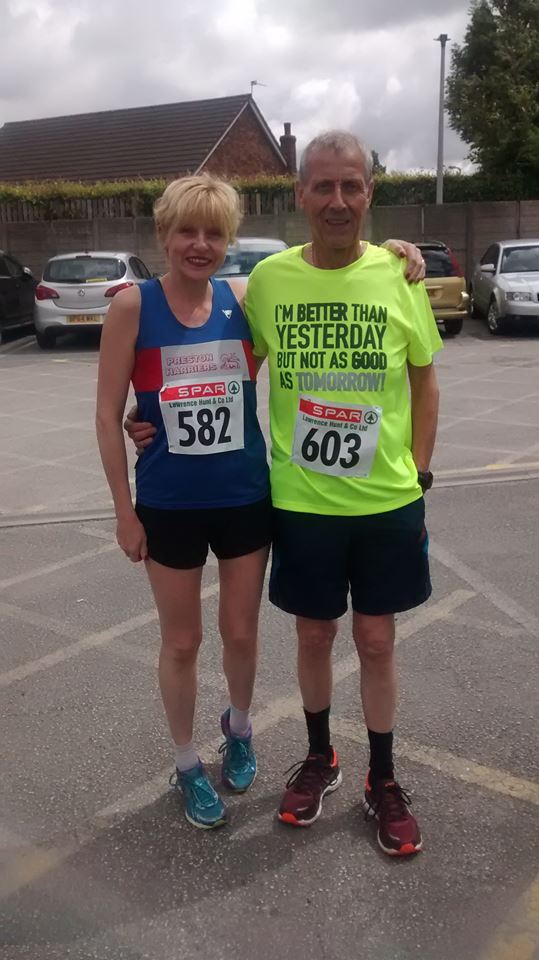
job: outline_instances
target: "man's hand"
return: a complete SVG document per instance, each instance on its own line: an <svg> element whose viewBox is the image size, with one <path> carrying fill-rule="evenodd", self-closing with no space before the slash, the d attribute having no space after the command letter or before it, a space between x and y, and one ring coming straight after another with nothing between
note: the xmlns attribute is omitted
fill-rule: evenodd
<svg viewBox="0 0 539 960"><path fill-rule="evenodd" d="M392 239L388 239L381 246L389 250L395 255L408 261L405 273L405 277L408 282L418 282L424 280L425 276L425 262L419 249L412 243L400 240Z"/></svg>
<svg viewBox="0 0 539 960"><path fill-rule="evenodd" d="M124 421L123 426L129 438L135 445L137 454L141 454L147 446L151 444L157 428L149 422L139 422L137 418L138 416L138 408L135 404L128 412Z"/></svg>

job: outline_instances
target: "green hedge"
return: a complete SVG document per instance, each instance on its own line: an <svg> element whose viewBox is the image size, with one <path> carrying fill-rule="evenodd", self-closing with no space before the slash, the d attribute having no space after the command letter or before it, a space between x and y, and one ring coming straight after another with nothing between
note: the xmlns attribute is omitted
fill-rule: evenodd
<svg viewBox="0 0 539 960"><path fill-rule="evenodd" d="M444 174L444 201L448 203L539 199L539 178L525 178L521 176L489 177L483 174L464 175L456 173ZM432 204L436 202L436 179L433 175L417 174L385 174L377 177L373 201L375 205L382 206L417 204Z"/></svg>
<svg viewBox="0 0 539 960"><path fill-rule="evenodd" d="M137 195L146 195L154 199L162 193L166 185L166 180L157 180L107 181L93 183L62 181L26 182L18 184L8 183L0 183L0 202L18 201L39 204L57 199L103 199L112 197L131 198Z"/></svg>
<svg viewBox="0 0 539 960"><path fill-rule="evenodd" d="M22 202L53 211L55 204L64 204L70 201L120 199L130 202L137 215L151 215L153 203L167 185L164 179L93 183L60 181L32 182L18 184L0 183L0 202ZM451 173L444 176L444 200L449 203L479 201L539 199L539 178L525 178L513 176L490 178L482 174L462 175ZM384 174L377 177L373 203L380 206L435 203L437 178L431 175L414 173L410 174ZM231 181L239 191L248 195L262 193L266 199L293 190L293 177L268 177L247 180L239 179Z"/></svg>
<svg viewBox="0 0 539 960"><path fill-rule="evenodd" d="M0 203L28 203L39 212L39 219L56 219L57 217L77 219L86 215L78 206L81 201L126 201L129 207L128 215L151 216L154 201L164 190L166 183L164 179L105 182L92 183L61 181L28 182L19 184L0 183Z"/></svg>
<svg viewBox="0 0 539 960"><path fill-rule="evenodd" d="M154 202L163 192L167 184L165 179L142 180L142 179L123 181L100 181L96 183L61 181L26 182L18 184L0 182L0 203L26 203L35 208L39 219L77 218L86 216L80 205L87 201L102 201L104 206L109 201L124 201L126 206L125 216L151 216ZM264 213L269 211L276 196L288 195L293 205L292 193L295 180L291 177L268 176L249 180L236 179L231 181L238 190L249 198L258 192L264 198ZM115 215L114 208L110 215Z"/></svg>

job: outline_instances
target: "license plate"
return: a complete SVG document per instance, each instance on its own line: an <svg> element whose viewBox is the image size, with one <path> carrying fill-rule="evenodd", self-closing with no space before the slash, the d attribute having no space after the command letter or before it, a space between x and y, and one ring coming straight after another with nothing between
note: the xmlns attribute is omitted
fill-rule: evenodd
<svg viewBox="0 0 539 960"><path fill-rule="evenodd" d="M71 324L102 324L104 318L100 315L70 315L66 317L67 322Z"/></svg>

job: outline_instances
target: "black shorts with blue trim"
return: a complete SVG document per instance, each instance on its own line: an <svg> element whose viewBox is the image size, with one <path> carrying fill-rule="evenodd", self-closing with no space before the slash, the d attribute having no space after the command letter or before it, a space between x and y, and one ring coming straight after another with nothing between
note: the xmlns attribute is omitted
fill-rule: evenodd
<svg viewBox="0 0 539 960"><path fill-rule="evenodd" d="M408 610L425 602L431 593L424 499L422 497L410 504L392 511L366 516L341 516L294 512L275 508L273 514L273 550L270 583L270 601L285 612L312 619L335 619L346 613L349 593L353 611L373 616L391 614Z"/></svg>

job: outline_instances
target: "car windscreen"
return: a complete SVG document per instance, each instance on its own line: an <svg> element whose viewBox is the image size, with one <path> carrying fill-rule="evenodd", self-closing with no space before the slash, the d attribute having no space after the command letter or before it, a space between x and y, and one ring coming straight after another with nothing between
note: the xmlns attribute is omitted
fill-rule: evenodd
<svg viewBox="0 0 539 960"><path fill-rule="evenodd" d="M109 257L93 257L89 256L53 260L48 263L45 269L43 277L45 281L60 283L73 283L77 284L115 281L120 279L126 274L126 264L120 259Z"/></svg>
<svg viewBox="0 0 539 960"><path fill-rule="evenodd" d="M230 248L227 252L224 262L215 275L221 277L239 275L249 275L257 263L276 252L274 249L254 248L249 249L235 248Z"/></svg>
<svg viewBox="0 0 539 960"><path fill-rule="evenodd" d="M516 273L539 272L539 246L527 246L523 247L517 247L507 248L503 250L502 261L500 271L502 273Z"/></svg>
<svg viewBox="0 0 539 960"><path fill-rule="evenodd" d="M444 251L437 250L421 249L422 255L425 262L426 278L445 277L455 276L456 270L449 254Z"/></svg>

